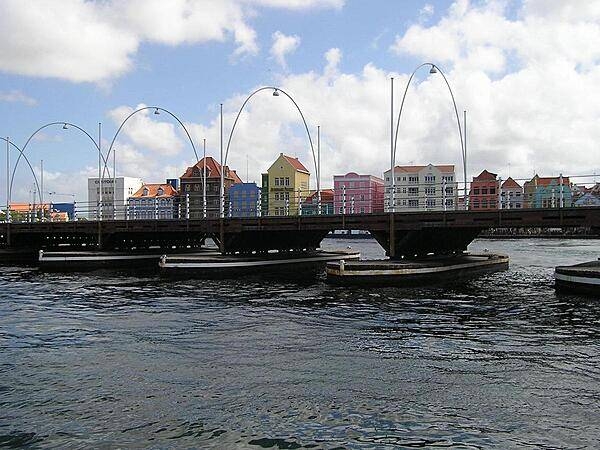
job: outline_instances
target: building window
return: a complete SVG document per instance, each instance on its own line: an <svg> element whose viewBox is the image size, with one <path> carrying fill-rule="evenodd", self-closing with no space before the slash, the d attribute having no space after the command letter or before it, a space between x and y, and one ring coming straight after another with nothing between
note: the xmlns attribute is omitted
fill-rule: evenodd
<svg viewBox="0 0 600 450"><path fill-rule="evenodd" d="M490 188L489 193L489 194L494 195L496 193L496 189L494 188Z"/></svg>
<svg viewBox="0 0 600 450"><path fill-rule="evenodd" d="M428 195L435 195L436 191L436 188L434 187L426 187L425 190L425 194Z"/></svg>
<svg viewBox="0 0 600 450"><path fill-rule="evenodd" d="M437 200L428 198L426 201L427 208L434 208L436 205L436 201Z"/></svg>
<svg viewBox="0 0 600 450"><path fill-rule="evenodd" d="M148 196L149 192L148 188L146 186L143 190L142 195L144 196Z"/></svg>
<svg viewBox="0 0 600 450"><path fill-rule="evenodd" d="M488 193L488 189L486 188L481 188L481 194L483 195L487 195Z"/></svg>
<svg viewBox="0 0 600 450"><path fill-rule="evenodd" d="M412 199L408 201L408 206L411 208L418 208L419 204L419 201L416 199Z"/></svg>
<svg viewBox="0 0 600 450"><path fill-rule="evenodd" d="M279 178L275 178L275 186L279 186L280 185L279 182Z"/></svg>
<svg viewBox="0 0 600 450"><path fill-rule="evenodd" d="M475 188L473 191L474 196L475 195L479 195L480 191L479 188Z"/></svg>
<svg viewBox="0 0 600 450"><path fill-rule="evenodd" d="M408 195L410 196L414 196L418 195L419 191L419 188L417 187L409 187L408 190Z"/></svg>
<svg viewBox="0 0 600 450"><path fill-rule="evenodd" d="M426 183L434 183L436 179L435 175L429 174L424 177Z"/></svg>
<svg viewBox="0 0 600 450"><path fill-rule="evenodd" d="M409 176L408 179L409 183L413 184L417 184L419 180L418 176Z"/></svg>
<svg viewBox="0 0 600 450"><path fill-rule="evenodd" d="M285 186L290 186L290 179L289 177L285 177Z"/></svg>

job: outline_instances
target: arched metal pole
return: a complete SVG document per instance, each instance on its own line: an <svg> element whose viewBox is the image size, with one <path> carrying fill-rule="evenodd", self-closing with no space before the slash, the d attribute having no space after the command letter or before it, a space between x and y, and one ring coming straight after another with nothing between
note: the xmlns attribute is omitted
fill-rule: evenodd
<svg viewBox="0 0 600 450"><path fill-rule="evenodd" d="M10 145L14 148L19 152L19 157L23 157L29 167L34 179L39 196L41 197L41 190L34 170L29 160L21 148L20 148L8 138L0 137L0 139ZM12 191L10 187L7 193L8 203L12 198Z"/></svg>
<svg viewBox="0 0 600 450"><path fill-rule="evenodd" d="M405 100L410 84L416 73L419 69L425 66L429 66L433 69L441 74L446 84L451 96L458 127L460 142L461 153L463 161L463 171L465 190L465 201L467 196L466 187L467 183L466 166L466 150L461 125L460 118L454 95L450 85L444 73L440 67L433 63L425 62L416 67L409 78L403 95L397 120L394 140L391 172L392 170L391 176L394 176L394 171L396 156L398 132L401 117Z"/></svg>
<svg viewBox="0 0 600 450"><path fill-rule="evenodd" d="M29 144L35 135L40 132L44 129L55 125L59 125L72 127L84 133L94 144L99 153L103 160L106 168L107 159L102 155L99 144L95 141L91 135L84 129L72 123L68 122L60 121L62 122L51 122L44 125L40 127L31 134L25 143L19 156L16 161L11 177L10 186L9 191L12 198L12 190L15 176L21 156L25 157L25 152Z"/></svg>
<svg viewBox="0 0 600 450"><path fill-rule="evenodd" d="M176 120L183 129L192 147L197 162L199 160L196 148L190 134L187 129L183 123L175 114L168 110L164 108L155 106L147 106L138 109L129 114L121 123L114 136L112 140L106 155L106 162L110 159L111 152L113 151L113 147L116 140L122 129L128 120L136 114L140 112L145 110L152 109L156 111L161 111L166 113ZM105 162L105 168L101 177L104 178L104 171L107 171L108 169Z"/></svg>
<svg viewBox="0 0 600 450"><path fill-rule="evenodd" d="M110 156L117 138L127 121L137 113L150 109L157 111L161 111L166 113L176 120L183 129L192 147L197 162L199 159L195 146L190 134L181 120L172 112L164 108L156 106L146 106L136 110L131 113L122 121L111 142L106 155L106 160L110 160ZM110 173L108 170L107 164L105 161L105 166L100 179L100 187L102 190L102 184L105 177L105 172L107 172L110 178ZM113 198L116 192L116 187L113 183ZM116 173L113 173L113 179L116 183ZM113 199L113 211L115 211L116 206Z"/></svg>
<svg viewBox="0 0 600 450"><path fill-rule="evenodd" d="M227 160L232 137L241 114L245 106L253 96L262 91L266 90L270 90L274 92L281 92L293 103L300 115L304 125L308 137L316 173L317 181L317 196L320 197L320 168L317 162L317 157L316 157L312 139L307 123L301 109L294 99L285 91L280 88L272 86L265 86L255 90L245 99L238 112L228 138L223 165L223 166L227 164ZM225 186L221 186L222 191Z"/></svg>

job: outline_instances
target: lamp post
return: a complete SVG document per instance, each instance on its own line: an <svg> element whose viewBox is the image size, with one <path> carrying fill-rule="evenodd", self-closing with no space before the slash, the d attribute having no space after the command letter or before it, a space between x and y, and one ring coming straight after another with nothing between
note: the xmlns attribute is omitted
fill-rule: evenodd
<svg viewBox="0 0 600 450"><path fill-rule="evenodd" d="M466 111L464 111L464 138L457 106L456 104L454 95L450 85L444 73L438 65L429 62L425 62L415 68L410 76L405 88L401 103L396 125L394 140L392 147L391 165L392 175L394 170L399 126L405 100L410 84L416 73L419 69L426 66L430 67L429 73L434 74L439 73L443 78L450 94L452 101L456 118L460 141L460 146L463 164L463 171L465 195L465 207L467 207L467 168L466 164L467 160L466 149Z"/></svg>
<svg viewBox="0 0 600 450"><path fill-rule="evenodd" d="M12 197L11 187L12 185L12 179L9 183L10 177L9 150L11 146L19 152L19 157L22 157L26 162L32 174L36 188L38 192L38 195L41 195L41 190L37 178L35 171L29 160L22 149L12 142L9 137L0 137L0 140L6 141L7 161L6 171L7 179L7 219L10 220L10 204Z"/></svg>
<svg viewBox="0 0 600 450"><path fill-rule="evenodd" d="M31 134L26 141L22 149L19 149L20 153L15 163L10 180L9 191L9 197L12 198L12 190L15 176L21 157L26 159L25 152L32 139L40 132L46 128L58 125L64 130L71 128L75 129L79 131L89 138L98 152L99 156L99 174L100 172L100 161L103 161L106 169L107 161L101 151L101 146L100 133L98 142L96 142L92 136L83 128L75 124L68 122L50 122L40 127ZM38 187L38 192L40 200L42 199L42 190ZM99 124L99 130L101 125ZM15 145L14 147L18 149Z"/></svg>
<svg viewBox="0 0 600 450"><path fill-rule="evenodd" d="M267 90L272 91L272 97L279 97L282 92L295 106L301 118L308 137L316 173L317 181L317 197L320 205L321 190L320 192L320 157L318 162L309 128L302 111L297 103L292 97L292 96L282 89L274 86L265 86L259 88L254 91L245 99L238 112L229 135L226 147L224 160L222 157L222 169L221 173L223 174L223 167L227 164L227 160L230 146L234 131L240 116L245 106L253 96L260 92ZM221 148L223 144L223 126L222 103L221 106ZM318 148L320 151L320 127L318 127ZM224 192L224 182L222 176L221 185L221 192Z"/></svg>
<svg viewBox="0 0 600 450"><path fill-rule="evenodd" d="M175 119L184 131L192 147L197 162L198 160L198 155L194 143L188 130L181 120L172 112L164 108L156 106L145 106L130 113L121 123L112 139L106 154L104 169L103 169L100 181L100 186L102 186L102 182L104 178L105 172L108 172L108 176L110 177L110 173L108 170L108 161L113 150L114 145L118 136L129 119L136 114L146 110L154 110L153 114L158 115L163 112ZM115 185L113 185L113 195L115 191ZM113 155L113 162L115 165L115 159ZM117 179L113 175L114 182Z"/></svg>

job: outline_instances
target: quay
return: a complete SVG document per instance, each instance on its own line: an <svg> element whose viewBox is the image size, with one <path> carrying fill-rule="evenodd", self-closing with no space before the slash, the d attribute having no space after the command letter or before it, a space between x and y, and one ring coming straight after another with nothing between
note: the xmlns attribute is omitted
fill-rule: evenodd
<svg viewBox="0 0 600 450"><path fill-rule="evenodd" d="M433 283L441 283L466 279L479 274L507 270L509 266L509 256L494 254L464 254L450 257L433 256L414 260L405 260L348 261L331 262L326 265L327 281L337 284L342 284L410 286Z"/></svg>
<svg viewBox="0 0 600 450"><path fill-rule="evenodd" d="M599 260L577 264L570 266L559 266L555 268L555 286L558 291L574 293L590 294L600 298L600 258Z"/></svg>

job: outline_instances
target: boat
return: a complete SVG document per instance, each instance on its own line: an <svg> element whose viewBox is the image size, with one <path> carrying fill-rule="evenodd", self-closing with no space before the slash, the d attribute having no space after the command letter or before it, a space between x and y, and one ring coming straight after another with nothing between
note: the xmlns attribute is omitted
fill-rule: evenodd
<svg viewBox="0 0 600 450"><path fill-rule="evenodd" d="M509 265L509 257L505 255L484 253L485 254L465 254L457 256L432 256L414 260L377 260L348 262L344 260L328 263L326 269L327 281L337 284L349 284L409 286L448 282L468 278L478 274L507 270Z"/></svg>
<svg viewBox="0 0 600 450"><path fill-rule="evenodd" d="M558 291L587 294L597 295L600 296L600 258L599 260L568 266L559 266L555 267L555 286Z"/></svg>
<svg viewBox="0 0 600 450"><path fill-rule="evenodd" d="M353 251L325 251L318 250L306 252L276 252L263 254L241 255L223 255L219 254L207 255L164 255L160 258L159 265L162 275L189 276L214 278L215 277L229 277L241 274L272 275L294 278L309 276L314 276L316 271L322 271L326 263L331 261L360 259L360 253Z"/></svg>

